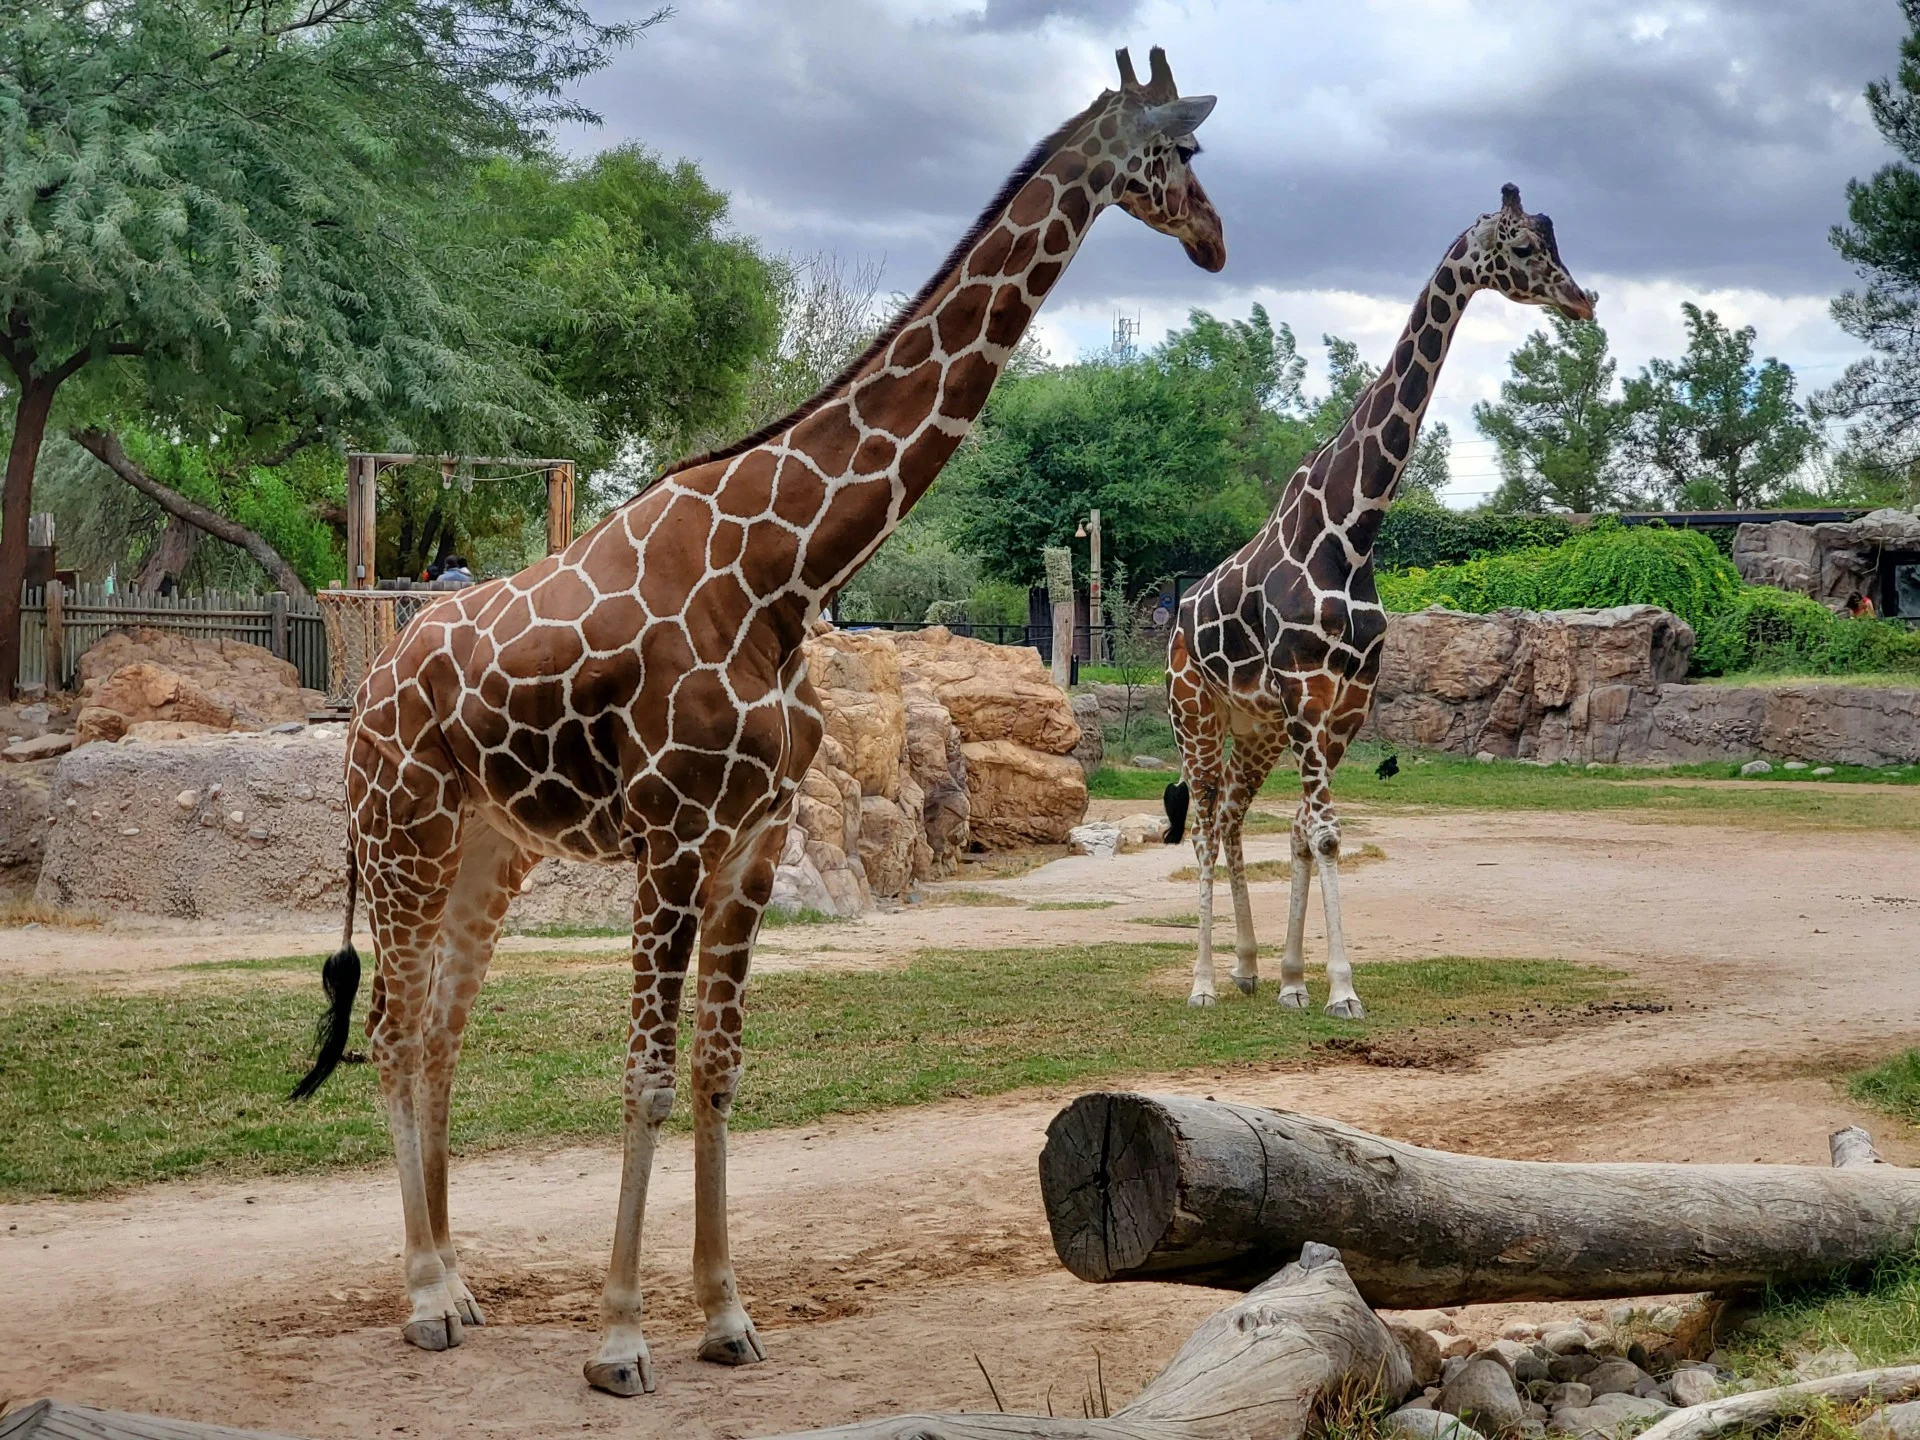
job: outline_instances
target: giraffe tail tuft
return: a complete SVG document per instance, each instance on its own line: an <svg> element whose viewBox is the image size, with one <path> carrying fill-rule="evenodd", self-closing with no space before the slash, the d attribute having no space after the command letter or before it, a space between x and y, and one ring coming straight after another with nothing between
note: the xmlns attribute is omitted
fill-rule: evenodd
<svg viewBox="0 0 1920 1440"><path fill-rule="evenodd" d="M353 917L357 887L357 864L350 851L348 866L346 916L342 947L330 955L323 964L322 982L328 1005L315 1028L314 1065L291 1092L290 1100L306 1100L316 1093L343 1059L351 1029L351 1016L361 977L362 962L352 942Z"/></svg>
<svg viewBox="0 0 1920 1440"><path fill-rule="evenodd" d="M1169 823L1164 842L1170 845L1179 843L1184 836L1190 800L1189 787L1183 780L1168 784L1163 794L1163 804Z"/></svg>

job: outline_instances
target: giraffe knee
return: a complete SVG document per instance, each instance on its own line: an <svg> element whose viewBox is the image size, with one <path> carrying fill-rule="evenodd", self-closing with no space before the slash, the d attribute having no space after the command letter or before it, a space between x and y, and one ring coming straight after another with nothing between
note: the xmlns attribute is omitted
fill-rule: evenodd
<svg viewBox="0 0 1920 1440"><path fill-rule="evenodd" d="M1340 850L1341 837L1339 823L1330 817L1315 821L1310 828L1309 839L1313 853L1320 858L1337 858Z"/></svg>

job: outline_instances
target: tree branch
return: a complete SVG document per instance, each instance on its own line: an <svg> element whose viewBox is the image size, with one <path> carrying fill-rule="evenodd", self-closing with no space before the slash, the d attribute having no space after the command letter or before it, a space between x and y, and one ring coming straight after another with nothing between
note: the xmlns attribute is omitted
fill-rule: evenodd
<svg viewBox="0 0 1920 1440"><path fill-rule="evenodd" d="M285 559L260 534L181 495L152 477L127 455L116 433L88 428L70 432L71 438L136 490L155 502L162 510L220 540L243 549L265 569L279 588L296 597L308 597L309 591Z"/></svg>

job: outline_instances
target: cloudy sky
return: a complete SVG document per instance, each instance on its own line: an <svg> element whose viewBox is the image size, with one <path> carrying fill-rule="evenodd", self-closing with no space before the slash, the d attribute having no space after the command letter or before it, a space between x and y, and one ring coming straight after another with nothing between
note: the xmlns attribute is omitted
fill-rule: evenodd
<svg viewBox="0 0 1920 1440"><path fill-rule="evenodd" d="M773 249L883 262L885 289L915 290L1030 143L1115 81L1112 50L1165 45L1183 92L1219 95L1196 166L1225 220L1231 260L1218 277L1193 269L1176 245L1115 211L1104 217L1037 323L1056 360L1108 342L1116 312L1137 316L1153 341L1197 306L1234 316L1258 301L1293 328L1317 366L1323 331L1351 337L1376 362L1388 354L1414 294L1453 237L1515 180L1528 207L1552 213L1568 267L1601 297L1600 313L1625 372L1681 348L1680 301L1693 298L1758 331L1760 349L1794 364L1808 389L1828 383L1857 349L1828 319L1827 302L1850 278L1827 244L1848 180L1890 158L1865 112L1863 84L1893 69L1903 25L1896 0L1173 0L675 0L677 11L584 88L605 127L567 138L580 149L637 139L672 157L689 157L733 197L735 224ZM1431 412L1453 426L1455 503L1471 504L1498 482L1489 447L1471 425L1473 401L1496 396L1508 353L1538 320L1533 313L1486 294L1474 301ZM644 13L651 0L599 0L602 14Z"/></svg>

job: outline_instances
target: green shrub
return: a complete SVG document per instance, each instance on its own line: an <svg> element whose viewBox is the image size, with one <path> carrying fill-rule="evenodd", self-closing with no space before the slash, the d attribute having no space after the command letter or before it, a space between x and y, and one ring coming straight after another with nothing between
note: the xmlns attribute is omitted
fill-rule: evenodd
<svg viewBox="0 0 1920 1440"><path fill-rule="evenodd" d="M1541 610L1655 604L1685 619L1695 629L1694 673L1715 676L1750 669L1790 674L1846 674L1920 670L1920 633L1891 622L1837 616L1817 601L1768 587L1746 585L1709 536L1660 526L1626 527L1604 518L1564 543L1376 577L1382 602L1389 611L1408 613L1434 605L1481 614L1512 606Z"/></svg>
<svg viewBox="0 0 1920 1440"><path fill-rule="evenodd" d="M1383 569L1399 570L1457 564L1477 558L1558 545L1577 533L1574 521L1562 515L1454 511L1423 497L1407 497L1391 505L1373 546L1376 564Z"/></svg>

